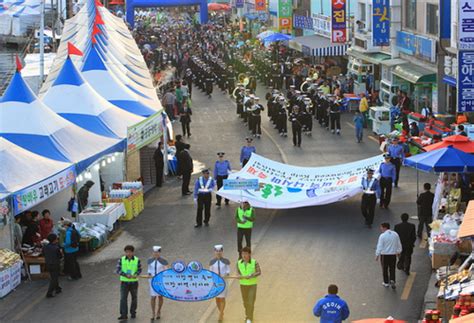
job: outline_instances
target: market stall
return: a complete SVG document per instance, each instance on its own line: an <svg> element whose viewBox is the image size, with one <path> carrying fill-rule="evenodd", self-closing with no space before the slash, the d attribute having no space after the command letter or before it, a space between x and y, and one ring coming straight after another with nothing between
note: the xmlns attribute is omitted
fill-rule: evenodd
<svg viewBox="0 0 474 323"><path fill-rule="evenodd" d="M125 215L120 218L120 220L129 221L138 216L144 209L144 205L143 186L141 182L125 182L121 183L114 183L113 188L109 193L107 200L106 198L107 203L123 203L125 210Z"/></svg>
<svg viewBox="0 0 474 323"><path fill-rule="evenodd" d="M112 231L115 223L119 220L119 218L125 215L126 211L123 203L103 203L102 205L98 204L94 204L84 210L78 215L77 219L79 223L84 223L91 226L93 225L100 224L104 225L109 231Z"/></svg>
<svg viewBox="0 0 474 323"><path fill-rule="evenodd" d="M19 255L7 249L0 249L0 298L4 297L17 287L21 281L21 273L22 261Z"/></svg>

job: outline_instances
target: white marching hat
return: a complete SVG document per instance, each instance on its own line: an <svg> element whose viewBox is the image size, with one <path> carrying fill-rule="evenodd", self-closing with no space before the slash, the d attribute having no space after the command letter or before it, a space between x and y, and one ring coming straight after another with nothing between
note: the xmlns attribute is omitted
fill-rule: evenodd
<svg viewBox="0 0 474 323"><path fill-rule="evenodd" d="M156 252L161 252L161 246L153 246L153 251Z"/></svg>
<svg viewBox="0 0 474 323"><path fill-rule="evenodd" d="M219 245L215 245L214 248L215 251L223 251L223 245L221 244L217 244Z"/></svg>

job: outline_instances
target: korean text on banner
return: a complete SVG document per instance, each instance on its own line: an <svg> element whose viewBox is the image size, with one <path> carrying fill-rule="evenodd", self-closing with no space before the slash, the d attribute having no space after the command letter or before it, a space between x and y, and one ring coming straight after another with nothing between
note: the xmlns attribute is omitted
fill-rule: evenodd
<svg viewBox="0 0 474 323"><path fill-rule="evenodd" d="M251 158L244 168L238 172L229 175L229 179L243 178L259 180L259 190L225 190L221 188L217 193L221 196L237 202L243 198L249 201L254 207L284 209L327 204L337 202L351 197L361 192L361 181L368 168L378 169L382 161L382 155L350 163L325 167L301 167L284 164L270 160L256 154L252 154Z"/></svg>
<svg viewBox="0 0 474 323"><path fill-rule="evenodd" d="M13 194L14 208L15 215L16 215L40 203L61 191L74 184L76 176L74 166L73 166L49 178Z"/></svg>
<svg viewBox="0 0 474 323"><path fill-rule="evenodd" d="M266 9L266 0L255 0L255 11L265 11Z"/></svg>
<svg viewBox="0 0 474 323"><path fill-rule="evenodd" d="M225 190L245 190L252 189L254 190L259 189L259 184L258 179L224 179L223 188Z"/></svg>
<svg viewBox="0 0 474 323"><path fill-rule="evenodd" d="M331 19L331 43L345 43L347 40L347 32L346 9L346 0L332 0L331 14L332 18Z"/></svg>
<svg viewBox="0 0 474 323"><path fill-rule="evenodd" d="M458 112L474 112L474 49L469 51L458 51L458 81L457 83L458 87Z"/></svg>
<svg viewBox="0 0 474 323"><path fill-rule="evenodd" d="M163 134L163 116L161 112L157 112L146 119L132 126L127 128L127 154L130 154L143 147L148 145L153 142L158 140Z"/></svg>
<svg viewBox="0 0 474 323"><path fill-rule="evenodd" d="M459 0L459 43L458 48L461 50L470 49L474 49L474 0Z"/></svg>
<svg viewBox="0 0 474 323"><path fill-rule="evenodd" d="M373 31L373 46L390 46L390 0L373 0L373 15L372 13L373 21L372 29Z"/></svg>

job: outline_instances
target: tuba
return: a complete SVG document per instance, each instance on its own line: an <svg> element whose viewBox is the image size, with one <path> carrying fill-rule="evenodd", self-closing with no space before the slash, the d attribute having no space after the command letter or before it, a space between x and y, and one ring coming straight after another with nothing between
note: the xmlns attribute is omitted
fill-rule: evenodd
<svg viewBox="0 0 474 323"><path fill-rule="evenodd" d="M242 74L239 74L238 78L238 82L244 85L245 88L249 83L250 81L250 78L244 73L240 73Z"/></svg>
<svg viewBox="0 0 474 323"><path fill-rule="evenodd" d="M235 99L237 98L237 94L240 89L241 91L241 87L240 86L236 86L233 91L232 93L232 97Z"/></svg>

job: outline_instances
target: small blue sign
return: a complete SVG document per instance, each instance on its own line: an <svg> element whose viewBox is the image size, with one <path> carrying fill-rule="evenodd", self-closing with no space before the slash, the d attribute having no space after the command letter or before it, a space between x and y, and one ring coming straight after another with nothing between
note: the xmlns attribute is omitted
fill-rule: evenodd
<svg viewBox="0 0 474 323"><path fill-rule="evenodd" d="M458 51L458 81L457 83L458 87L458 112L474 112L474 49L469 51Z"/></svg>
<svg viewBox="0 0 474 323"><path fill-rule="evenodd" d="M225 190L254 190L259 189L259 184L258 179L224 179L223 188Z"/></svg>
<svg viewBox="0 0 474 323"><path fill-rule="evenodd" d="M390 0L373 0L373 14L372 12L373 23L372 27L373 33L373 46L390 46Z"/></svg>
<svg viewBox="0 0 474 323"><path fill-rule="evenodd" d="M244 0L236 0L235 3L235 7L238 8L243 8L244 6Z"/></svg>
<svg viewBox="0 0 474 323"><path fill-rule="evenodd" d="M217 297L225 290L226 284L223 278L217 274L203 268L201 263L197 261L192 261L187 265L182 261L178 261L172 264L171 268L159 273L152 278L151 285L154 291L162 296L176 301L189 302L194 302L208 300Z"/></svg>
<svg viewBox="0 0 474 323"><path fill-rule="evenodd" d="M411 33L402 31L397 31L396 40L396 45L399 51L409 55L412 55L435 63L436 46L436 42L426 37L415 35Z"/></svg>
<svg viewBox="0 0 474 323"><path fill-rule="evenodd" d="M308 29L312 30L313 28L313 21L312 17L297 15L293 15L293 27L295 28L304 29Z"/></svg>

